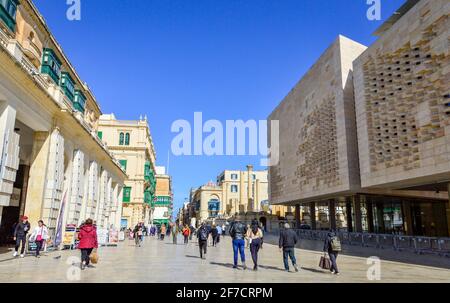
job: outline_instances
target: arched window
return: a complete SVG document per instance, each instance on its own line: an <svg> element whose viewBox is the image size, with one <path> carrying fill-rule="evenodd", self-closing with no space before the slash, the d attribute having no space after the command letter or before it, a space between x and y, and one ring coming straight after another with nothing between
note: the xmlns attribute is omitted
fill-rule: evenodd
<svg viewBox="0 0 450 303"><path fill-rule="evenodd" d="M126 133L125 138L125 145L128 145L126 146L130 145L130 134L128 133Z"/></svg>
<svg viewBox="0 0 450 303"><path fill-rule="evenodd" d="M120 133L119 140L119 145L124 145L124 133Z"/></svg>

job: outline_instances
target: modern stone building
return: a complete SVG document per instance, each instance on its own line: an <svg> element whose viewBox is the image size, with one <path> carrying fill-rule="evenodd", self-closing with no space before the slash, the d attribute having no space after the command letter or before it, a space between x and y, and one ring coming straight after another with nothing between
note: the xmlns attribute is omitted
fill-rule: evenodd
<svg viewBox="0 0 450 303"><path fill-rule="evenodd" d="M58 222L63 229L66 224L79 224L89 217L95 220L99 228L117 227L120 223L121 205L119 201L126 176L117 161L97 136L98 120L101 114L98 104L88 85L81 79L31 1L0 0L0 223L0 241L4 243L9 240L11 227L23 214L28 216L32 226L36 226L38 220L42 219L49 228L50 236L54 239Z"/></svg>
<svg viewBox="0 0 450 303"><path fill-rule="evenodd" d="M98 133L99 138L106 144L111 152L118 160L123 170L128 176L123 189L123 193L121 201L123 205L122 219L121 226L133 228L138 223L143 222L150 225L153 214L153 209L152 204L155 198L156 182L155 164L156 156L148 122L146 117L138 120L117 120L113 113L108 115L102 115L99 120Z"/></svg>
<svg viewBox="0 0 450 303"><path fill-rule="evenodd" d="M276 206L271 209L268 200L268 173L266 170L262 171L257 171L253 170L253 166L248 165L246 171L226 170L217 177L216 183L211 182L191 191L190 203L188 206L188 217L196 220L187 220L194 225L207 220L212 221L219 219L229 219L237 215L243 216L247 215L252 218L257 217L261 218L265 226L270 215L281 217L285 215L286 211L285 207Z"/></svg>
<svg viewBox="0 0 450 303"><path fill-rule="evenodd" d="M173 201L172 180L171 176L166 173L166 168L162 166L158 166L156 169L156 197L153 203L154 211L154 215L152 219L152 223L156 225L164 224L167 226L171 220L172 215L173 211Z"/></svg>
<svg viewBox="0 0 450 303"><path fill-rule="evenodd" d="M444 0L408 0L376 33L380 38L368 48L342 37L331 46L271 115L268 120L280 120L280 163L270 168L270 199L273 204L296 205L297 223L308 223L314 229L337 228L350 231L433 236L448 236L450 228L448 186L450 179L450 165L449 42L449 2Z"/></svg>

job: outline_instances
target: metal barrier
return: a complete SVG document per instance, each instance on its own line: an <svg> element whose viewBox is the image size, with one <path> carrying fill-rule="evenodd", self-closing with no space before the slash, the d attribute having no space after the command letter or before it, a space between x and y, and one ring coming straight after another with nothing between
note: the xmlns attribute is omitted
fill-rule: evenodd
<svg viewBox="0 0 450 303"><path fill-rule="evenodd" d="M392 249L396 251L410 251L419 254L434 254L445 257L450 257L450 238L423 237L419 236L415 237L411 236L388 234L358 233L337 231L337 235L343 244L354 246L360 246L381 249ZM301 230L296 230L298 236L302 239L321 241L324 241L328 235L328 231L315 230Z"/></svg>

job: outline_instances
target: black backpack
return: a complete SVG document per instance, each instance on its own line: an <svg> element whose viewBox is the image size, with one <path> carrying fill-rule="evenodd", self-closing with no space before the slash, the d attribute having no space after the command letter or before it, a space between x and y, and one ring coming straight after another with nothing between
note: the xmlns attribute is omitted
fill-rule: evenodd
<svg viewBox="0 0 450 303"><path fill-rule="evenodd" d="M204 241L206 241L208 238L208 232L206 228L201 228L199 231L199 240Z"/></svg>

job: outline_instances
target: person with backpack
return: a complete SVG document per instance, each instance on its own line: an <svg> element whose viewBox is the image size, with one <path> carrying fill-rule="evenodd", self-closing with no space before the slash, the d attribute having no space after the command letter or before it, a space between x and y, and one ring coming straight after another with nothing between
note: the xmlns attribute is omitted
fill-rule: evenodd
<svg viewBox="0 0 450 303"><path fill-rule="evenodd" d="M216 226L217 225L213 225L211 230L212 240L212 246L216 247L218 242L218 237L219 235L218 230Z"/></svg>
<svg viewBox="0 0 450 303"><path fill-rule="evenodd" d="M160 240L164 241L164 238L166 234L166 228L165 224L162 224L161 228L160 229Z"/></svg>
<svg viewBox="0 0 450 303"><path fill-rule="evenodd" d="M229 233L232 238L234 258L234 263L233 268L236 269L238 268L238 253L239 253L241 257L241 261L243 265L243 269L246 270L247 268L245 261L245 240L247 232L247 226L244 224L238 219L236 219L234 223L232 225L229 231Z"/></svg>
<svg viewBox="0 0 450 303"><path fill-rule="evenodd" d="M284 230L281 231L279 239L279 247L283 254L283 259L285 270L289 273L289 265L288 258L290 258L294 268L297 273L299 270L295 256L295 246L298 242L298 238L296 232L290 228L290 224L286 223L284 225Z"/></svg>
<svg viewBox="0 0 450 303"><path fill-rule="evenodd" d="M14 232L14 236L13 238L16 242L15 246L15 250L13 255L15 258L18 254L19 247L21 246L21 250L20 255L21 258L24 258L24 255L26 244L27 235L30 230L30 224L28 221L28 217L26 216L22 216L21 218L21 222L17 223Z"/></svg>
<svg viewBox="0 0 450 303"><path fill-rule="evenodd" d="M188 244L189 240L189 238L191 235L191 231L189 227L187 226L189 225L185 225L183 229L182 230L182 234L184 238L184 244Z"/></svg>
<svg viewBox="0 0 450 303"><path fill-rule="evenodd" d="M205 222L203 222L197 232L198 241L200 253L200 258L202 259L206 259L207 249L208 243L207 245L209 234L209 232L206 226Z"/></svg>
<svg viewBox="0 0 450 303"><path fill-rule="evenodd" d="M328 253L331 263L330 273L337 275L340 275L340 273L337 266L337 259L338 255L342 250L342 248L341 243L339 238L334 231L330 230L325 240L324 245L323 252Z"/></svg>
<svg viewBox="0 0 450 303"><path fill-rule="evenodd" d="M192 225L189 227L190 231L189 240L192 240L193 236L195 233L195 229L193 225Z"/></svg>

